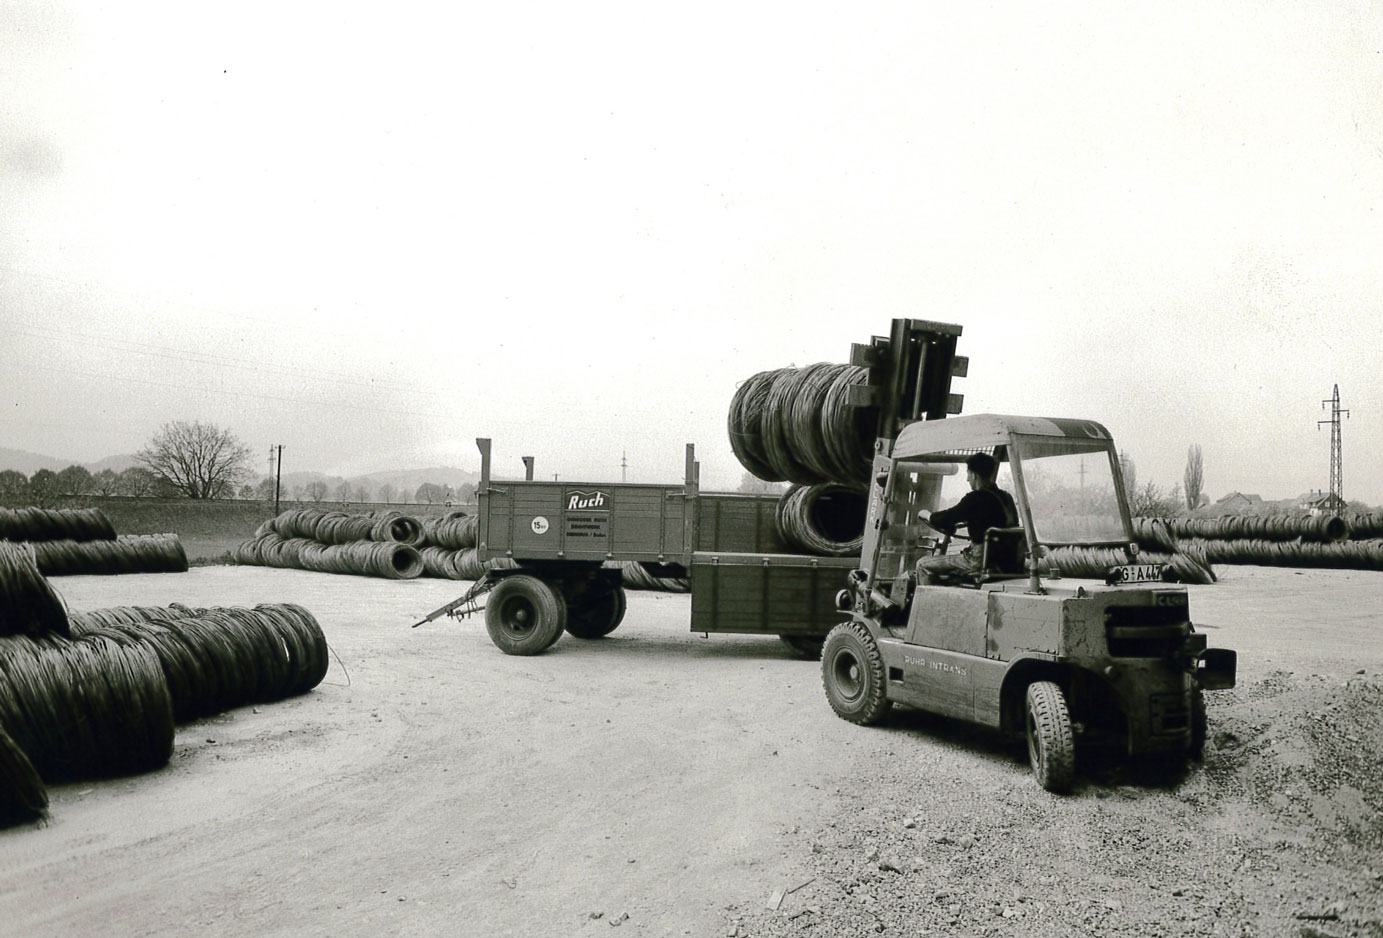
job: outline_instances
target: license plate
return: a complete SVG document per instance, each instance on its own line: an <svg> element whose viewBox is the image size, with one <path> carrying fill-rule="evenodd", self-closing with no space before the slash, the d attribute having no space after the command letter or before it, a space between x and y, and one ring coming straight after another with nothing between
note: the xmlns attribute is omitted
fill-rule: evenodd
<svg viewBox="0 0 1383 938"><path fill-rule="evenodd" d="M1162 582L1168 566L1161 564L1132 564L1112 567L1107 571L1106 582L1110 584L1127 583Z"/></svg>

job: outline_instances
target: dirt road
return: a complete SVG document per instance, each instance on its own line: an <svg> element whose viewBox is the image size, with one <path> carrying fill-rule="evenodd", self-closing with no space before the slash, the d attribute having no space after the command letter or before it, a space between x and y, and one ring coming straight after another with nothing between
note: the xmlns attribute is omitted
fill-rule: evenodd
<svg viewBox="0 0 1383 938"><path fill-rule="evenodd" d="M1192 588L1192 610L1216 644L1240 651L1240 688L1212 695L1206 765L1173 786L1134 784L1116 768L1096 768L1068 798L1043 793L1003 741L951 722L905 712L877 730L840 722L823 700L816 664L795 658L774 639L689 634L687 596L632 592L626 623L606 641L563 640L539 658L507 658L491 646L479 619L407 626L460 591L457 583L429 580L397 582L258 568L205 567L185 574L63 578L54 582L74 610L134 603L212 605L299 602L315 613L340 661L316 691L296 699L180 726L172 764L146 776L54 788L48 824L0 831L0 932L19 935L459 935L463 936L993 934L1383 935L1383 574L1223 567L1220 585Z"/></svg>

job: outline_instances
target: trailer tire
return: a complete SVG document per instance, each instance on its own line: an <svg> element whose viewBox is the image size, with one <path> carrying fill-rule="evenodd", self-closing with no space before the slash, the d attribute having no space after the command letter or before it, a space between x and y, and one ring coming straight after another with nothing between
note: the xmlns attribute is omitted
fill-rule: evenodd
<svg viewBox="0 0 1383 938"><path fill-rule="evenodd" d="M782 642L800 656L809 660L820 660L824 645L824 636L817 636L789 634L778 635Z"/></svg>
<svg viewBox="0 0 1383 938"><path fill-rule="evenodd" d="M1026 734L1029 762L1038 782L1044 789L1056 793L1068 792L1074 782L1075 766L1074 738L1066 697L1058 684L1048 681L1036 681L1028 685L1026 693Z"/></svg>
<svg viewBox="0 0 1383 938"><path fill-rule="evenodd" d="M566 604L561 594L545 581L530 575L515 575L503 579L495 586L487 600L485 610L486 627L492 642L506 654L522 656L539 654L559 638L566 624L567 614Z"/></svg>
<svg viewBox="0 0 1383 938"><path fill-rule="evenodd" d="M849 722L865 725L881 720L892 708L892 703L887 699L883 661L877 643L867 628L857 622L851 621L835 626L824 640L822 655L822 672L823 686L830 705L839 717Z"/></svg>
<svg viewBox="0 0 1383 938"><path fill-rule="evenodd" d="M592 597L588 596L585 602L578 606L569 606L566 631L578 639L599 639L613 632L621 623L627 609L627 594L622 586L616 586L611 590Z"/></svg>

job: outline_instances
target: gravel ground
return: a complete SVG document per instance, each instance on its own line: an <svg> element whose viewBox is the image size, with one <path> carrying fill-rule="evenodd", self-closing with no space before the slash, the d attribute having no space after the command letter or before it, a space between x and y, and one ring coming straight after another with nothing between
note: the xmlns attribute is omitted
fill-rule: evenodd
<svg viewBox="0 0 1383 938"><path fill-rule="evenodd" d="M478 620L407 627L462 588L447 581L384 581L261 568L202 567L185 574L63 578L54 582L74 609L130 603L220 605L299 601L317 615L340 661L316 691L280 704L243 709L180 727L169 767L140 777L54 787L49 821L0 833L0 932L25 936L112 935L548 936L1017 935L1383 935L1383 574L1223 567L1220 584L1191 588L1193 615L1217 645L1239 651L1239 687L1209 695L1210 738L1204 762L1179 780L1140 780L1118 764L1087 764L1070 796L1044 793L1011 743L956 722L904 710L879 727L860 728L835 718L821 692L819 670L770 638L689 634L687 596L634 594L621 630L599 643L564 639L541 657L512 659L492 648Z"/></svg>

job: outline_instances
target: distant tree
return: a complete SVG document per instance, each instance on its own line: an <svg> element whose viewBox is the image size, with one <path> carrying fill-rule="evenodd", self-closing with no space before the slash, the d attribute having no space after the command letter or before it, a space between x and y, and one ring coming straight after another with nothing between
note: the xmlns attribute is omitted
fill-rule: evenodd
<svg viewBox="0 0 1383 938"><path fill-rule="evenodd" d="M106 497L116 494L119 488L119 476L109 467L98 472L92 476L92 488L99 495Z"/></svg>
<svg viewBox="0 0 1383 938"><path fill-rule="evenodd" d="M84 467L73 464L57 473L56 480L58 494L67 497L74 497L83 495L91 490L93 482L91 473Z"/></svg>
<svg viewBox="0 0 1383 938"><path fill-rule="evenodd" d="M431 505L445 500L445 492L443 488L433 483L427 482L421 484L418 488L415 495L415 500L419 503L424 503Z"/></svg>
<svg viewBox="0 0 1383 938"><path fill-rule="evenodd" d="M250 449L228 430L213 425L196 422L173 421L164 425L160 430L135 456L137 461L168 482L181 494L193 499L217 498L230 491L249 474Z"/></svg>
<svg viewBox="0 0 1383 938"><path fill-rule="evenodd" d="M275 480L267 477L259 481L255 489L254 497L260 500L268 501L273 500L275 493Z"/></svg>
<svg viewBox="0 0 1383 938"><path fill-rule="evenodd" d="M368 502L371 496L367 486L362 483L358 485L355 490L355 501L362 504Z"/></svg>
<svg viewBox="0 0 1383 938"><path fill-rule="evenodd" d="M0 471L0 498L11 499L19 499L28 494L29 481L22 473L11 469Z"/></svg>
<svg viewBox="0 0 1383 938"><path fill-rule="evenodd" d="M462 483L457 487L456 496L456 501L460 504L475 504L476 500L476 486L471 483Z"/></svg>
<svg viewBox="0 0 1383 938"><path fill-rule="evenodd" d="M1129 506L1131 515L1145 517L1173 517L1182 514L1184 510L1184 503L1179 485L1173 486L1171 490L1166 491L1149 481L1140 489L1132 493L1129 498Z"/></svg>
<svg viewBox="0 0 1383 938"><path fill-rule="evenodd" d="M352 486L348 482L343 480L337 486L334 493L335 500L342 503L350 503L353 492Z"/></svg>
<svg viewBox="0 0 1383 938"><path fill-rule="evenodd" d="M297 485L292 488L292 500L297 501L303 501L305 498L305 488L301 485Z"/></svg>
<svg viewBox="0 0 1383 938"><path fill-rule="evenodd" d="M1193 444L1188 450L1188 457L1183 479L1185 502L1188 511L1199 507L1202 490L1203 470L1202 447L1198 444Z"/></svg>
<svg viewBox="0 0 1383 938"><path fill-rule="evenodd" d="M1137 470L1133 458L1126 453L1121 451L1118 458L1121 472L1123 479L1126 497L1132 499L1137 489Z"/></svg>
<svg viewBox="0 0 1383 938"><path fill-rule="evenodd" d="M778 482L768 482L760 479L746 471L742 476L737 491L741 493L758 494L780 494L786 491L788 487L786 483Z"/></svg>
<svg viewBox="0 0 1383 938"><path fill-rule="evenodd" d="M122 471L119 475L119 480L117 490L119 494L134 497L146 497L154 493L157 477L153 472L144 467L136 466Z"/></svg>
<svg viewBox="0 0 1383 938"><path fill-rule="evenodd" d="M246 483L240 487L238 498L246 500L252 500L255 496L255 490L250 484Z"/></svg>
<svg viewBox="0 0 1383 938"><path fill-rule="evenodd" d="M55 501L58 491L57 475L48 469L39 469L30 477L28 485L28 494L33 503L40 507L47 507Z"/></svg>
<svg viewBox="0 0 1383 938"><path fill-rule="evenodd" d="M379 500L383 503L388 504L392 503L396 493L392 485L385 483L379 488Z"/></svg>
<svg viewBox="0 0 1383 938"><path fill-rule="evenodd" d="M315 480L306 484L303 489L303 493L314 502L320 503L328 494L328 487L326 482L321 480Z"/></svg>

